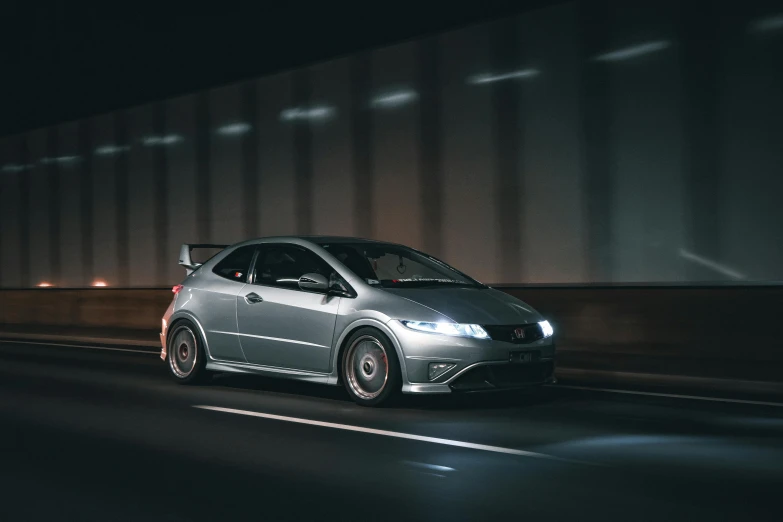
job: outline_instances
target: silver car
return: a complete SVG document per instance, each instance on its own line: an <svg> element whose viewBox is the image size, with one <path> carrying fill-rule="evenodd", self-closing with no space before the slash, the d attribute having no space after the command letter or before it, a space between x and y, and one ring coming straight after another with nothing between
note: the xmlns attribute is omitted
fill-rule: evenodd
<svg viewBox="0 0 783 522"><path fill-rule="evenodd" d="M182 245L180 263L189 271L185 280L173 288L174 297L162 320L162 357L175 380L182 383L196 383L212 372L242 372L344 386L353 399L361 405L380 405L398 393L431 394L511 388L545 383L553 381L555 348L552 326L529 305L503 292L492 289L433 257L406 246L363 239L320 237L274 237L252 240L233 245ZM193 263L190 251L199 247L224 248L203 264Z"/></svg>

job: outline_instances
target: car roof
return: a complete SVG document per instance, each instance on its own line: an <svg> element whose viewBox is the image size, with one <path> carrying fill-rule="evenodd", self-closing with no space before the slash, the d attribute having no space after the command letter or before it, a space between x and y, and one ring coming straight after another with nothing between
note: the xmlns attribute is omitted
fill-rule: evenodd
<svg viewBox="0 0 783 522"><path fill-rule="evenodd" d="M296 236L273 236L261 237L241 242L240 244L250 244L273 241L288 242L305 241L320 245L324 244L353 243L363 243L388 244L399 245L395 243L370 239L346 236L309 235L298 235Z"/></svg>

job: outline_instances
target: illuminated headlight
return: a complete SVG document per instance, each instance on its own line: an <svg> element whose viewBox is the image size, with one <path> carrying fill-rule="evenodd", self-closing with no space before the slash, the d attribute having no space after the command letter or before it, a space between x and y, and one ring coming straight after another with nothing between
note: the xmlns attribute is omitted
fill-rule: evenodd
<svg viewBox="0 0 783 522"><path fill-rule="evenodd" d="M552 327L550 323L546 320L544 320L544 321L537 322L540 327L545 338L552 336L554 332Z"/></svg>
<svg viewBox="0 0 783 522"><path fill-rule="evenodd" d="M488 334L481 326L474 324L463 324L439 322L438 323L430 322L411 321L405 320L401 323L409 329L423 332L463 337L467 337L481 339L490 339Z"/></svg>
<svg viewBox="0 0 783 522"><path fill-rule="evenodd" d="M455 367L455 364L449 363L430 363L428 367L428 377L430 381L434 380L441 376L450 370Z"/></svg>

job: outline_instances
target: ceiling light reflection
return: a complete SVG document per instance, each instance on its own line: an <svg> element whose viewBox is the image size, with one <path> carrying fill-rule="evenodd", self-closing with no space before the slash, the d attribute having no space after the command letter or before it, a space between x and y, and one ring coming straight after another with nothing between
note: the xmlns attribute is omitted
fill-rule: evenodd
<svg viewBox="0 0 783 522"><path fill-rule="evenodd" d="M760 19L751 24L751 31L758 32L765 32L774 31L778 30L783 29L783 14L779 14L777 15L768 17Z"/></svg>
<svg viewBox="0 0 783 522"><path fill-rule="evenodd" d="M51 164L55 163L64 164L70 164L78 161L82 158L79 156L70 155L72 156L64 156L56 157L52 158L48 157L41 158L40 162L44 164Z"/></svg>
<svg viewBox="0 0 783 522"><path fill-rule="evenodd" d="M471 76L467 79L467 83L475 85L485 84L512 79L523 79L535 77L540 74L539 70L532 68L520 70L500 74L484 73Z"/></svg>
<svg viewBox="0 0 783 522"><path fill-rule="evenodd" d="M28 164L21 165L17 164L5 164L0 170L5 173L15 173L22 172L28 170L32 170L34 167L34 165Z"/></svg>
<svg viewBox="0 0 783 522"><path fill-rule="evenodd" d="M249 124L244 122L233 123L224 125L218 128L217 131L218 134L228 136L239 135L244 134L251 131L253 127Z"/></svg>
<svg viewBox="0 0 783 522"><path fill-rule="evenodd" d="M660 40L647 42L613 51L598 55L593 58L596 61L620 61L629 59L659 51L667 48L671 45L669 41Z"/></svg>
<svg viewBox="0 0 783 522"><path fill-rule="evenodd" d="M281 112L280 118L284 121L307 120L325 120L333 116L336 111L333 107L325 106L315 106L309 108L301 107L297 107L286 109Z"/></svg>
<svg viewBox="0 0 783 522"><path fill-rule="evenodd" d="M418 94L415 90L405 89L406 90L393 91L382 94L375 97L371 100L371 106L375 108L396 108L413 102L418 98Z"/></svg>
<svg viewBox="0 0 783 522"><path fill-rule="evenodd" d="M127 145L120 146L114 145L109 144L95 148L95 154L98 155L105 156L117 154L128 151L132 148Z"/></svg>
<svg viewBox="0 0 783 522"><path fill-rule="evenodd" d="M168 134L170 135L158 136L148 136L143 138L142 143L146 146L169 145L183 141L184 138L182 136L174 134Z"/></svg>
<svg viewBox="0 0 783 522"><path fill-rule="evenodd" d="M682 258L705 267L735 280L743 280L747 278L746 275L724 265L720 264L715 261L708 259L691 252L684 249L680 249L679 254Z"/></svg>

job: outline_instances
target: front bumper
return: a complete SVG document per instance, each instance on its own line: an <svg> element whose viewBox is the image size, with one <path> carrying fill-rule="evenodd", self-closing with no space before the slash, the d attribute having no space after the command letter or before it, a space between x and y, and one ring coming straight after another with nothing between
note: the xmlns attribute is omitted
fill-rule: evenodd
<svg viewBox="0 0 783 522"><path fill-rule="evenodd" d="M478 364L467 368L452 380L450 381L449 386L453 391L483 391L511 389L553 382L554 378L555 362L552 358L535 362L525 363Z"/></svg>
<svg viewBox="0 0 783 522"><path fill-rule="evenodd" d="M483 362L468 366L444 382L416 383L407 383L403 385L402 392L413 394L442 394L456 392L470 392L493 391L520 389L556 382L554 374L555 366L555 359L548 359L530 363Z"/></svg>
<svg viewBox="0 0 783 522"><path fill-rule="evenodd" d="M406 393L425 394L450 393L454 391L476 391L517 388L553 382L555 365L555 348L553 336L527 344L516 344L508 342L457 337L412 331L397 321L391 321L387 324L399 341L404 357L405 378L402 391ZM435 362L452 363L454 367L431 382L428 378L428 365ZM510 362L512 352L532 352L531 363Z"/></svg>

